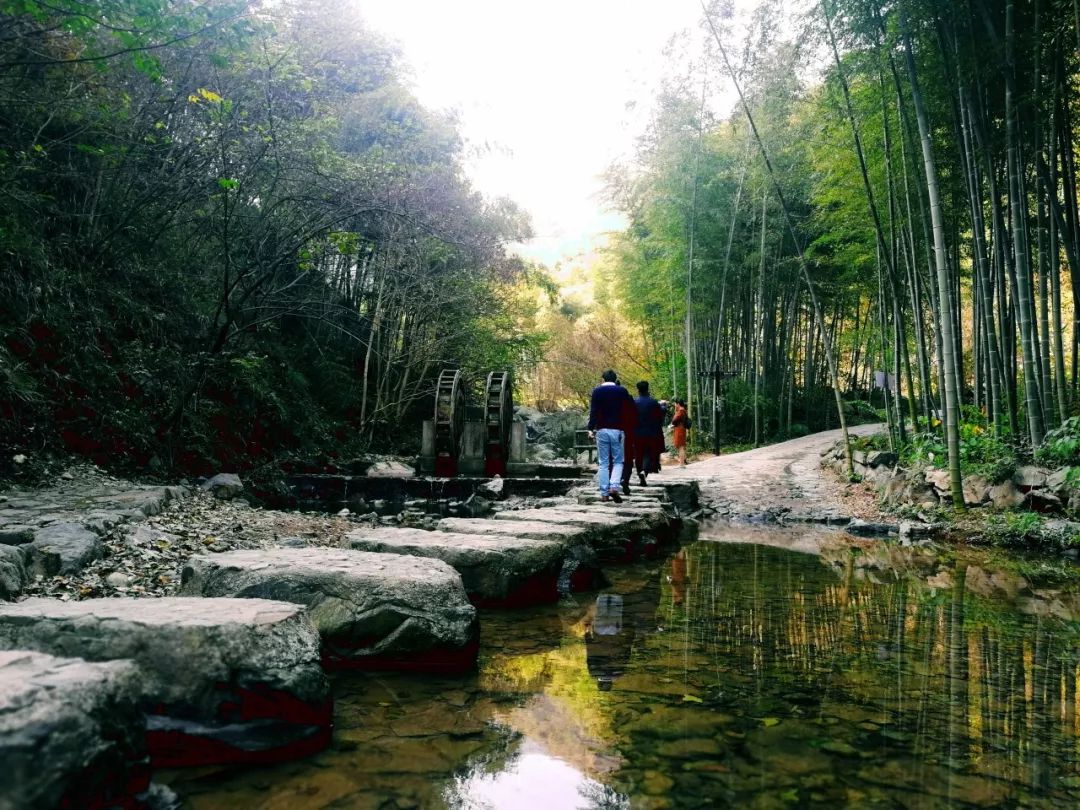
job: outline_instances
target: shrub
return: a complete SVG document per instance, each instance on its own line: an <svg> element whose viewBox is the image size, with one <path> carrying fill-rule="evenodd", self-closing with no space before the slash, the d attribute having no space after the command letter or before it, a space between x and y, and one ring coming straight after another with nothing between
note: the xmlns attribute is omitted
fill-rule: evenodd
<svg viewBox="0 0 1080 810"><path fill-rule="evenodd" d="M989 516L983 530L983 539L993 545L1011 546L1016 545L1026 545L1028 540L1038 538L1042 527L1042 518L1037 514L1030 512L1006 512Z"/></svg>
<svg viewBox="0 0 1080 810"><path fill-rule="evenodd" d="M1035 452L1036 461L1052 466L1074 465L1080 462L1080 417L1075 416L1067 419L1061 426L1046 433L1042 444Z"/></svg>

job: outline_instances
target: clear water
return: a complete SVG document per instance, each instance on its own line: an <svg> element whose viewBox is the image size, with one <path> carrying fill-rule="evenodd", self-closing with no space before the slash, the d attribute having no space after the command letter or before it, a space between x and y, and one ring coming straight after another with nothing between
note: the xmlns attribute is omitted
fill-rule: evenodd
<svg viewBox="0 0 1080 810"><path fill-rule="evenodd" d="M1080 720L1075 699L1080 657L1076 594L1066 589L1039 590L1025 583L1010 566L875 543L830 543L816 555L768 545L723 542L727 530L716 529L664 561L610 570L611 588L545 609L484 614L480 672L466 679L354 674L336 680L337 726L333 748L305 761L265 768L173 772L165 777L191 808L484 808L899 807L1080 807ZM800 545L788 533L779 545Z"/></svg>

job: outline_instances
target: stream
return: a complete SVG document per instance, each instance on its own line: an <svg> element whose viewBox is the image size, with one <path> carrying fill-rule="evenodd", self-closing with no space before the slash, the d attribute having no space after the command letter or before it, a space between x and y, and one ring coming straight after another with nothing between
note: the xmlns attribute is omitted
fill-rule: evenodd
<svg viewBox="0 0 1080 810"><path fill-rule="evenodd" d="M162 776L190 808L642 808L864 806L916 808L1080 805L1080 722L1076 702L1080 592L1030 586L1010 558L870 541L818 529L737 528L714 524L661 560L608 569L610 587L542 609L483 613L479 672L467 679L367 673L336 677L336 735L331 749L306 760L265 768L175 771Z"/></svg>

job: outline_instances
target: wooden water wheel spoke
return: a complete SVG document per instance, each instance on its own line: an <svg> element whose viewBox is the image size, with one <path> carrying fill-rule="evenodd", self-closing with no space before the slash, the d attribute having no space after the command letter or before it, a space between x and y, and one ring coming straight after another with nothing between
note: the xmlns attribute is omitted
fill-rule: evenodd
<svg viewBox="0 0 1080 810"><path fill-rule="evenodd" d="M510 372L505 371L489 372L486 383L484 400L486 433L485 452L485 472L489 475L506 475L506 463L510 454L511 428L513 416L512 389L512 381Z"/></svg>
<svg viewBox="0 0 1080 810"><path fill-rule="evenodd" d="M448 476L456 475L464 428L465 404L465 394L461 371L453 369L444 369L437 380L434 416L435 435L436 474Z"/></svg>

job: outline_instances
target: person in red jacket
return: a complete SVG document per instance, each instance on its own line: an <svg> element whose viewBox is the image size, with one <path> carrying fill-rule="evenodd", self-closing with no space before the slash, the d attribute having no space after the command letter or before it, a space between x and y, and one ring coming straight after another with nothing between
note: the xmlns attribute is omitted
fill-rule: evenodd
<svg viewBox="0 0 1080 810"><path fill-rule="evenodd" d="M688 423L689 421L686 402L684 399L675 399L675 409L671 424L673 429L673 444L678 452L678 458L680 466L686 466L686 450Z"/></svg>

